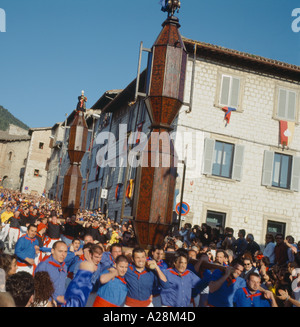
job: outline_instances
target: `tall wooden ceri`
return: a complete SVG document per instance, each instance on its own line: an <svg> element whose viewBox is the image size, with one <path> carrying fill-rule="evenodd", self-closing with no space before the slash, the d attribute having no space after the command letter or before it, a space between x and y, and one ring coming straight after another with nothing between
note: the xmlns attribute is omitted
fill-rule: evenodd
<svg viewBox="0 0 300 327"><path fill-rule="evenodd" d="M86 151L87 142L88 134L88 127L84 115L84 111L76 111L74 121L71 123L69 137L68 153L70 161L70 166L67 172L64 177L62 200L61 205L64 218L71 217L72 215L77 213L80 207L80 198L83 178L81 173L80 168L81 161Z"/></svg>
<svg viewBox="0 0 300 327"><path fill-rule="evenodd" d="M141 165L137 170L133 208L133 223L137 240L140 246L147 249L155 245L161 245L172 224L173 209L175 186L177 171L177 159L173 143L169 137L160 140L160 135L168 136L171 130L171 124L177 115L184 101L184 88L188 55L179 31L180 26L178 18L171 14L164 22L160 33L151 49L148 62L148 70L145 102L151 121L151 132L147 145L141 153L140 161ZM152 157L160 158L159 164L153 165ZM169 158L169 165L165 165L166 158Z"/></svg>

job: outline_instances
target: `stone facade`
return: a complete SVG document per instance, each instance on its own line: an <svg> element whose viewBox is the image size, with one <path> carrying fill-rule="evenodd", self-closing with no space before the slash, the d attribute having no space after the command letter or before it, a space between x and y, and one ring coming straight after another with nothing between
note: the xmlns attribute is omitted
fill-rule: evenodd
<svg viewBox="0 0 300 327"><path fill-rule="evenodd" d="M177 134L180 138L176 143L176 149L183 160L185 147L188 144L187 169L183 200L190 205L190 212L183 218L193 225L209 222L208 212L223 214L224 220L221 227L232 227L236 232L243 227L247 233L253 233L257 242L263 244L266 232L279 232L281 227L285 235L293 235L296 239L300 239L300 199L299 178L300 170L299 161L300 149L299 100L300 92L299 79L283 78L263 72L257 69L219 62L204 58L198 55L194 69L192 108L182 107L177 124ZM207 154L205 152L206 139L232 144L243 149L243 155L241 161L241 172L238 179L220 177L206 171L204 166ZM293 187L279 187L266 184L263 179L265 151L291 156L293 164L288 174L293 174L295 182ZM279 135L278 98L280 89L292 90L296 94L295 109L295 127L292 141L287 149L280 146ZM240 81L238 109L231 113L230 124L225 124L223 107L218 103L221 90L222 75L238 77ZM186 81L186 102L190 101L193 64L191 60L188 66L188 77ZM177 197L177 203L180 198L180 193ZM217 157L212 157L215 162Z"/></svg>
<svg viewBox="0 0 300 327"><path fill-rule="evenodd" d="M31 139L29 147L25 171L23 187L22 188L22 192L27 193L42 195L45 190L47 178L47 164L51 154L51 149L49 145L51 133L51 127L47 127L45 128L33 128L29 130L29 135L31 135Z"/></svg>
<svg viewBox="0 0 300 327"><path fill-rule="evenodd" d="M66 131L68 127L64 121L63 123L57 123L53 126L51 130L50 141L51 154L49 159L49 163L47 167L47 178L46 185L45 190L46 188L46 194L49 199L54 200L56 199L58 191L57 184L58 176L60 176L60 160L64 155L66 151L63 147L65 143Z"/></svg>
<svg viewBox="0 0 300 327"><path fill-rule="evenodd" d="M0 131L0 174L1 180L0 185L5 188L9 188L15 190L20 190L23 180L24 176L24 172L30 140L30 136L28 135L28 131L20 128L11 124L10 125L8 131Z"/></svg>

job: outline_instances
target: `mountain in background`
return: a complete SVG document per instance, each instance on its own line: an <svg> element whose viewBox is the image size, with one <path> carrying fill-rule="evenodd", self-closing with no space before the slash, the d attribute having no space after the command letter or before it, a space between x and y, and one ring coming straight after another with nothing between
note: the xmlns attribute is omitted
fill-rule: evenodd
<svg viewBox="0 0 300 327"><path fill-rule="evenodd" d="M8 128L10 123L11 124L12 124L20 127L27 130L29 129L29 127L11 114L9 111L2 106L0 104L0 130L6 131Z"/></svg>

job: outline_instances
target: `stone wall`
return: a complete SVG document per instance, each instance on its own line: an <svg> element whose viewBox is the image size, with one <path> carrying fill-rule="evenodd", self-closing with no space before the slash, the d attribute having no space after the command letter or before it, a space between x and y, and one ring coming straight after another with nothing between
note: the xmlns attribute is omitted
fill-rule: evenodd
<svg viewBox="0 0 300 327"><path fill-rule="evenodd" d="M185 182L184 201L190 204L190 212L185 218L185 222L199 225L206 222L207 210L227 213L225 226L234 228L236 237L238 229L243 228L249 233L253 233L257 242L263 244L268 220L286 223L286 235L292 234L296 239L300 239L300 193L295 191L272 187L262 186L262 174L265 150L273 151L299 157L300 151L299 102L300 88L298 83L281 80L272 76L267 76L233 67L224 67L218 64L198 59L195 72L193 105L190 113L186 113L187 107L182 108L178 119L177 132L179 137L176 143L176 148L182 159L186 144L193 145L194 149L188 159L188 168ZM205 138L210 138L217 140L244 146L244 157L242 171L242 177L240 181L203 174L203 155ZM282 150L279 146L279 119L275 117L277 102L278 87L295 90L298 98L296 123L293 140L288 149ZM224 119L224 111L217 104L221 73L241 77L241 97L239 110L231 114L230 123L226 125ZM189 62L185 98L189 101L192 70L192 64ZM192 137L182 141L182 135L186 132L192 133ZM180 193L176 198L179 203Z"/></svg>

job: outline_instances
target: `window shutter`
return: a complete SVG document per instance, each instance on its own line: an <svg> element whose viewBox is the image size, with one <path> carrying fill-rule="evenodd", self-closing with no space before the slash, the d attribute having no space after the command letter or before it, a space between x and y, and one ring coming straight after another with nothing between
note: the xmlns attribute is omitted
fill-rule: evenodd
<svg viewBox="0 0 300 327"><path fill-rule="evenodd" d="M289 120L294 121L296 116L295 114L296 102L296 96L295 92L290 91L288 94L287 114L287 120Z"/></svg>
<svg viewBox="0 0 300 327"><path fill-rule="evenodd" d="M220 104L223 105L228 105L229 99L230 80L230 77L226 76L222 76L222 82L220 98Z"/></svg>
<svg viewBox="0 0 300 327"><path fill-rule="evenodd" d="M286 90L280 89L279 92L278 109L278 117L281 118L285 119L285 110L287 93Z"/></svg>
<svg viewBox="0 0 300 327"><path fill-rule="evenodd" d="M117 184L123 184L123 183L125 172L126 167L124 167L124 165L125 159L123 157L119 157L120 163L119 168L118 179Z"/></svg>
<svg viewBox="0 0 300 327"><path fill-rule="evenodd" d="M242 171L244 156L244 145L235 145L235 149L233 162L232 179L236 180L241 181L242 177Z"/></svg>
<svg viewBox="0 0 300 327"><path fill-rule="evenodd" d="M273 168L274 156L274 152L265 150L264 155L264 159L262 177L262 185L269 186L273 185L272 184Z"/></svg>
<svg viewBox="0 0 300 327"><path fill-rule="evenodd" d="M293 157L292 171L291 176L291 190L299 192L300 190L300 157Z"/></svg>
<svg viewBox="0 0 300 327"><path fill-rule="evenodd" d="M208 174L209 176L212 172L213 160L215 145L215 140L208 138L205 139L204 154L204 159L203 170L203 174Z"/></svg>
<svg viewBox="0 0 300 327"><path fill-rule="evenodd" d="M239 94L240 84L240 80L237 78L232 78L231 92L230 103L230 107L237 108L238 106Z"/></svg>

